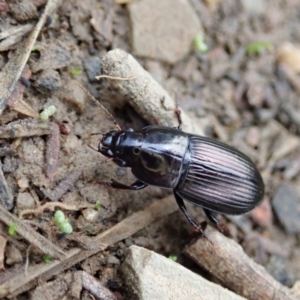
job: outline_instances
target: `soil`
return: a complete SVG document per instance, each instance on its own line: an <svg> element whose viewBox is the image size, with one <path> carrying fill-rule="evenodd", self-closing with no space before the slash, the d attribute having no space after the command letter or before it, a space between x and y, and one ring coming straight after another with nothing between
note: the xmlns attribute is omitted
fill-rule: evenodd
<svg viewBox="0 0 300 300"><path fill-rule="evenodd" d="M299 148L299 93L297 72L288 72L276 60L277 50L286 42L297 44L300 40L299 21L300 2L295 0L272 0L260 14L247 9L237 0L222 0L211 12L205 2L192 0L193 7L202 22L208 51L203 53L193 50L182 60L173 65L153 59L136 57L143 67L147 70L173 95L175 90L181 106L192 118L202 120L207 135L227 143L239 149L254 161L263 175L266 188L264 202L261 206L241 219L218 215L218 219L227 229L227 234L243 246L247 254L266 267L277 280L291 288L300 277L299 220L291 225L281 220L294 218L291 211L282 216L282 207L272 206L272 200L276 195L277 189L283 184L296 195L295 200L299 208L300 179ZM112 0L64 1L52 18L52 23L44 27L25 69L31 69L30 85L21 94L23 98L35 112L39 113L50 105L55 105L57 111L49 120L60 126L55 130L51 125L52 139L45 135L37 135L33 137L2 139L3 147L13 147L7 155L1 155L2 166L5 178L14 198L12 212L17 215L24 209L32 209L49 201L56 201L86 208L64 211L73 227L73 231L83 236L94 236L106 230L132 214L165 197L169 191L153 187L134 192L113 190L96 183L114 179L129 185L135 180L129 169L120 168L111 162L100 164L105 158L87 147L88 143L97 148L98 137L89 134L108 132L116 127L100 106L90 99L73 81L78 81L108 109L122 128L139 129L147 124L105 80L94 80L102 56L112 49L119 48L131 53L131 25L127 6L117 4ZM209 278L210 276L182 254L182 250L196 235L180 210L153 223L132 236L73 266L66 273L83 269L99 279L122 299L130 299L124 288L124 280L118 275L118 268L126 256L128 247L133 244L142 246L166 256L175 255L179 263ZM45 210L39 215L29 214L23 217L49 240L63 248L77 247L76 243L67 239L57 240L61 233L53 221L54 211ZM7 239L11 247L19 248L19 260L6 253L4 260L5 269L0 270L0 283L24 266L28 243L21 239L14 242L6 235L7 227L0 223L0 230ZM37 19L43 5L36 1L33 11L21 14L17 11L25 9L15 2L8 12L0 13L0 29L8 24L18 25ZM2 126L19 119L25 119L28 115L16 113L12 106L6 108L0 120ZM202 223L206 218L201 208L187 204L188 209L197 222ZM43 260L43 253L31 248L28 255L29 265L39 263ZM247 51L249 44L267 41L272 47L266 47L259 52ZM76 176L68 191L63 193L58 186L67 176ZM0 69L9 59L11 51L2 51L0 55ZM101 202L101 209L95 213L88 209ZM26 298L31 291L25 291L18 299ZM96 30L99 24L106 29L100 32ZM95 19L96 25L90 24L91 16ZM54 166L48 166L57 157ZM9 255L11 262L5 261Z"/></svg>

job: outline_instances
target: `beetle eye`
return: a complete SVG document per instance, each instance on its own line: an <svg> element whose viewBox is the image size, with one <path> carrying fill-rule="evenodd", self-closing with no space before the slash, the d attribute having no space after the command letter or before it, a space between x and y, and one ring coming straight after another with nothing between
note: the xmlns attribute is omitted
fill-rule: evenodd
<svg viewBox="0 0 300 300"><path fill-rule="evenodd" d="M138 155L140 153L140 149L138 147L134 147L133 150L133 154Z"/></svg>

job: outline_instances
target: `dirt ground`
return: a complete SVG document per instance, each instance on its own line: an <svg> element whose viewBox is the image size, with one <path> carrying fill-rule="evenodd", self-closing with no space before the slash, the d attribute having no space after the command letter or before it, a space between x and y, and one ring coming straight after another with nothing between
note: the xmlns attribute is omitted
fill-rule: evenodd
<svg viewBox="0 0 300 300"><path fill-rule="evenodd" d="M283 0L263 1L259 11L252 10L238 0L221 0L212 9L205 1L191 0L192 6L201 21L208 50L203 52L193 48L185 58L173 64L151 58L135 57L173 97L175 89L181 107L192 119L201 124L206 135L236 147L252 159L262 174L265 184L265 196L262 204L249 214L239 217L217 215L218 219L226 228L226 234L242 245L246 253L269 271L271 275L284 285L291 287L300 279L300 248L299 244L300 222L300 147L299 139L300 127L300 80L298 74L300 70L300 30L300 2L296 0ZM18 82L19 92L15 98L24 100L29 106L27 113L11 100L0 117L1 130L11 122L36 116L49 105L55 105L56 111L45 128L39 124L38 133L18 138L2 135L0 149L2 168L5 180L14 200L6 205L18 217L23 210L32 209L22 216L25 222L53 243L64 249L71 250L79 245L77 240L62 236L54 221L54 210L62 209L79 238L97 236L132 214L169 195L169 191L151 187L137 192L113 190L95 183L113 178L127 184L135 181L131 172L112 163L99 164L105 157L87 147L88 142L97 147L98 137L89 134L113 131L114 125L99 105L90 99L73 81L78 81L110 111L122 128L140 129L148 124L105 79L98 81L92 78L101 73L100 62L102 56L112 49L120 48L132 54L131 34L132 28L127 5L111 0L64 1L44 26L26 64L25 83ZM163 217L131 236L84 260L70 266L66 273L84 270L97 278L120 299L131 299L124 287L124 279L118 274L119 266L125 258L130 245L139 245L168 257L175 256L180 264L210 279L215 279L182 254L182 250L196 235L184 216L178 211ZM44 254L21 237L8 235L6 225L0 221L0 237L4 238L0 252L0 285L24 270L26 261L31 267L45 260ZM0 12L0 34L12 26L22 25L38 20L45 3L41 1L7 1L10 10ZM18 48L18 42L0 53L0 71ZM201 223L206 218L201 208L187 204L188 209L197 222ZM70 206L41 209L38 213L34 210L48 202L58 202ZM19 294L15 299L28 299L32 289ZM99 200L101 206L98 211L93 208ZM50 287L44 286L45 293L49 293ZM100 32L95 29L98 25L104 29ZM81 299L89 296L84 292Z"/></svg>

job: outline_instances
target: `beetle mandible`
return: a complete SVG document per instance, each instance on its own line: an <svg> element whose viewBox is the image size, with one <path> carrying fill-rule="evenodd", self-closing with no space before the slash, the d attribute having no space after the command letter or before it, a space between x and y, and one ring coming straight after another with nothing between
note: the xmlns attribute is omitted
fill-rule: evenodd
<svg viewBox="0 0 300 300"><path fill-rule="evenodd" d="M140 132L132 129L122 130L111 114L101 105L116 126L117 130L106 132L100 141L97 149L92 148L107 157L120 167L129 167L137 180L129 186L113 180L109 182L99 182L103 185L118 189L139 190L151 185L168 189L172 189L178 206L195 229L205 236L204 229L194 221L187 211L183 199L203 208L205 213L209 220L219 227L218 221L212 213L213 212L224 214L242 214L251 210L261 202L264 192L264 184L261 176L254 164L248 157L239 151L225 144L210 138L182 132L182 123L178 106L175 111L179 124L177 128L154 125L145 127Z"/></svg>

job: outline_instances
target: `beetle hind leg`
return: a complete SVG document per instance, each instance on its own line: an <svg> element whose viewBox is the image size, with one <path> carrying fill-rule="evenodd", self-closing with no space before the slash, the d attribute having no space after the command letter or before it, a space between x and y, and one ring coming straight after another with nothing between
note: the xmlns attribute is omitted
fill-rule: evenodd
<svg viewBox="0 0 300 300"><path fill-rule="evenodd" d="M110 181L112 182L97 182L98 184L117 189L132 190L139 190L144 188L147 187L147 184L139 180L136 181L130 185L126 185L121 183L114 180Z"/></svg>
<svg viewBox="0 0 300 300"><path fill-rule="evenodd" d="M206 209L203 208L204 211L208 219L217 227L220 232L223 232L223 230L218 220L213 214L210 210Z"/></svg>
<svg viewBox="0 0 300 300"><path fill-rule="evenodd" d="M207 239L208 239L208 237L205 233L204 231L206 226L201 224L202 225L200 225L195 221L193 219L189 214L187 211L186 207L183 201L183 198L174 192L174 195L177 203L180 209L184 214L190 223L196 230L197 231L201 233L201 235Z"/></svg>

